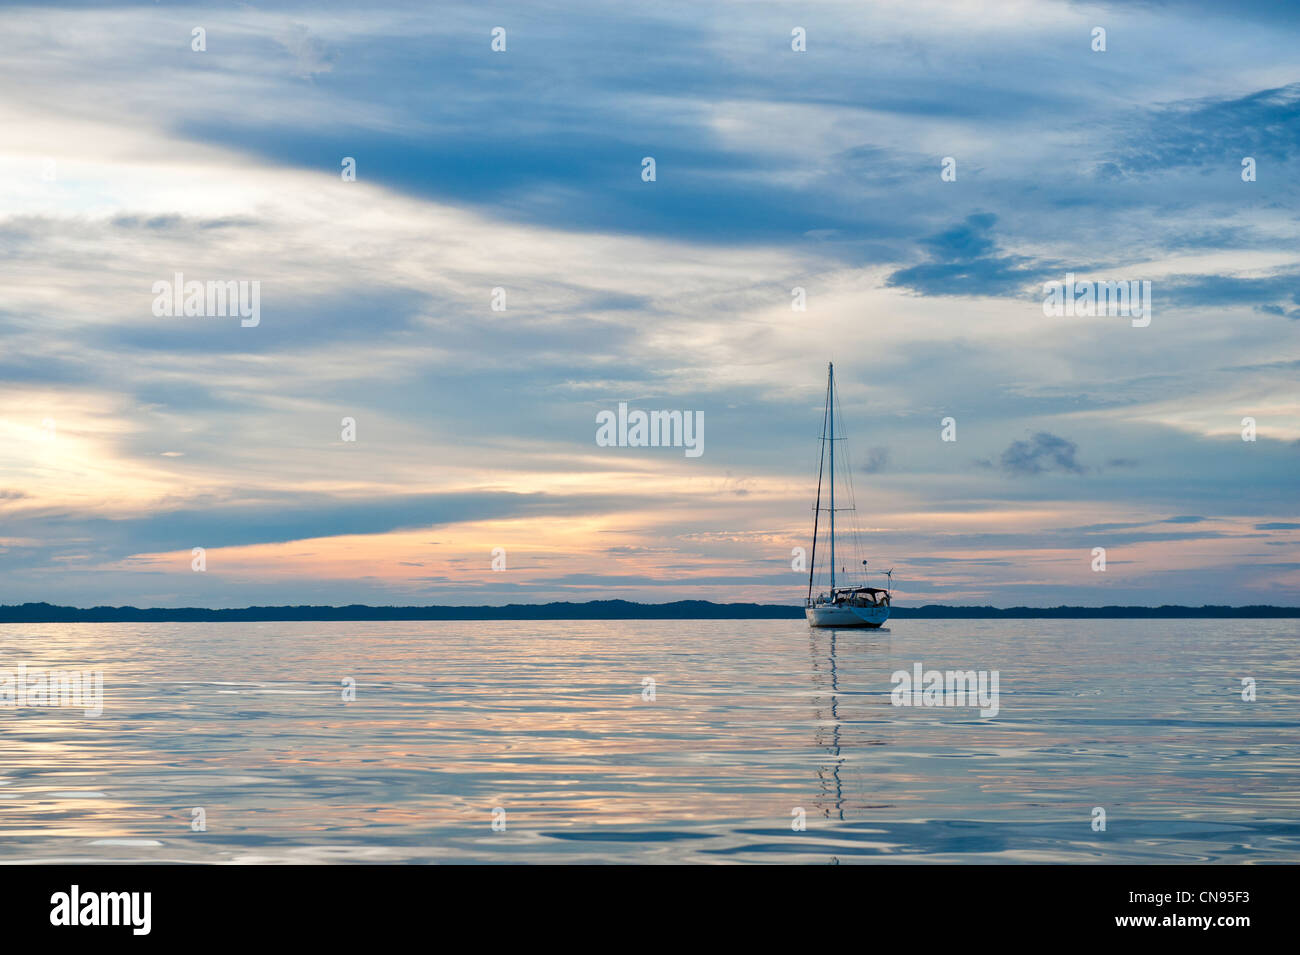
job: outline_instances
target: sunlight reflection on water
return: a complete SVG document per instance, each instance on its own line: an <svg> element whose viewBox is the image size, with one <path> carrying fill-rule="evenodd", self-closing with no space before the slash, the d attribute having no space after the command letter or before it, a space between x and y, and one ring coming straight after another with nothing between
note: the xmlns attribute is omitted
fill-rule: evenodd
<svg viewBox="0 0 1300 955"><path fill-rule="evenodd" d="M740 862L1300 862L1300 659L1298 621L893 621L889 633L816 631L794 621L690 621L0 625L0 664L103 670L104 715L86 718L79 709L0 708L0 862ZM986 720L973 709L892 707L890 675L919 661L927 668L1000 670L1001 712ZM1257 680L1258 701L1241 701L1241 678ZM1107 831L1091 830L1093 807L1107 811ZM790 828L794 808L805 809L807 830ZM495 807L506 810L506 831L491 829ZM641 698L646 676L657 681L654 703ZM345 677L356 680L356 701L342 701ZM196 806L205 810L206 832L191 829Z"/></svg>

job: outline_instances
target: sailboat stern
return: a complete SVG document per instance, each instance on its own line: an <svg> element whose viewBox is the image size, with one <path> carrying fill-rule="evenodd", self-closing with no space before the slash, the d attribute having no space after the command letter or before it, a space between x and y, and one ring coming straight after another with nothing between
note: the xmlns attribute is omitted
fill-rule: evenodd
<svg viewBox="0 0 1300 955"><path fill-rule="evenodd" d="M842 604L821 603L805 607L805 614L810 627L819 628L880 628L890 616L890 606L853 606Z"/></svg>

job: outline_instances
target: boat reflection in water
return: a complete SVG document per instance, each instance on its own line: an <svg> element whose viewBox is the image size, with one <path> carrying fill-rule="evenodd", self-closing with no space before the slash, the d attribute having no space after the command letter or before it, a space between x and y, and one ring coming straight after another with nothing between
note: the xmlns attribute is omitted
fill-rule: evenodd
<svg viewBox="0 0 1300 955"><path fill-rule="evenodd" d="M818 768L819 794L814 803L816 813L823 818L844 821L847 811L884 807L869 799L860 760L867 748L885 745L884 740L872 735L869 728L879 726L879 719L871 719L871 711L879 702L878 697L861 688L876 685L886 652L887 629L875 631L871 636L882 635L882 639L864 640L864 634L840 635L835 628L809 629L809 643L813 689L814 743L820 756Z"/></svg>

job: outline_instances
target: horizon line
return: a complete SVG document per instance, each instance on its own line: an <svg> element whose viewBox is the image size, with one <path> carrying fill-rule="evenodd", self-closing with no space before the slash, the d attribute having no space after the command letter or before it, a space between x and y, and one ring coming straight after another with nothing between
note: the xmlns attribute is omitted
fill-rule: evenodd
<svg viewBox="0 0 1300 955"><path fill-rule="evenodd" d="M82 608L35 602L0 606L0 623L260 621L544 620L643 619L803 619L803 606L792 604L728 603L691 599L654 603L611 599L494 605L271 605L236 608L101 606ZM891 619L984 618L1298 618L1300 607L1265 604L1235 606L1223 605L1106 605L1094 607L1073 605L1047 607L927 604L914 607L892 607Z"/></svg>

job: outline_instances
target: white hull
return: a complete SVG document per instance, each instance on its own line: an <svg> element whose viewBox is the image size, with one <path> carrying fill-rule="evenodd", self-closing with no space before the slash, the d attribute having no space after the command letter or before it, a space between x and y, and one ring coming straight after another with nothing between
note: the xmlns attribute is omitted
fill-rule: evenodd
<svg viewBox="0 0 1300 955"><path fill-rule="evenodd" d="M806 617L810 626L817 628L836 628L847 627L878 628L889 618L890 607L855 607L840 605L820 605L805 608Z"/></svg>

